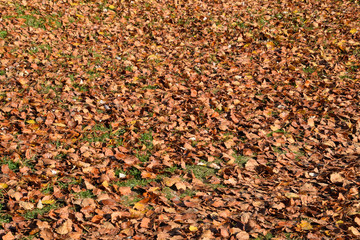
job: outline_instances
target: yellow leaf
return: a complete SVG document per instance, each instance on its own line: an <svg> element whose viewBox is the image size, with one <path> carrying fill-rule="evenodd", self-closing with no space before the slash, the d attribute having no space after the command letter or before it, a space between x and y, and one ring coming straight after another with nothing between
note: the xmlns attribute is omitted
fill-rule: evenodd
<svg viewBox="0 0 360 240"><path fill-rule="evenodd" d="M110 5L109 8L109 9L114 10L115 8L115 6L114 5Z"/></svg>
<svg viewBox="0 0 360 240"><path fill-rule="evenodd" d="M27 120L26 122L29 124L35 124L37 122L34 120Z"/></svg>
<svg viewBox="0 0 360 240"><path fill-rule="evenodd" d="M191 232L194 232L198 230L199 229L195 226L190 226L189 229Z"/></svg>
<svg viewBox="0 0 360 240"><path fill-rule="evenodd" d="M353 34L357 33L357 29L352 29L351 28L350 33Z"/></svg>
<svg viewBox="0 0 360 240"><path fill-rule="evenodd" d="M134 206L133 208L140 211L145 209L147 207L145 205L139 202L137 202Z"/></svg>
<svg viewBox="0 0 360 240"><path fill-rule="evenodd" d="M0 183L0 189L4 189L8 188L8 185L5 183Z"/></svg>
<svg viewBox="0 0 360 240"><path fill-rule="evenodd" d="M50 200L46 200L42 201L42 204L49 205L51 205L55 203L55 200L53 199L48 199Z"/></svg>
<svg viewBox="0 0 360 240"><path fill-rule="evenodd" d="M129 211L131 215L132 218L138 218L142 217L145 213L145 211L139 211L134 209L130 209Z"/></svg>
<svg viewBox="0 0 360 240"><path fill-rule="evenodd" d="M148 56L148 60L157 60L160 58L156 55L153 54Z"/></svg>
<svg viewBox="0 0 360 240"><path fill-rule="evenodd" d="M297 225L300 229L305 230L311 230L312 228L311 224L308 222L304 220L302 220L301 223L300 223Z"/></svg>
<svg viewBox="0 0 360 240"><path fill-rule="evenodd" d="M108 181L105 180L102 184L106 189L109 185Z"/></svg>
<svg viewBox="0 0 360 240"><path fill-rule="evenodd" d="M150 187L152 188L148 189L148 192L156 192L161 188L157 187Z"/></svg>
<svg viewBox="0 0 360 240"><path fill-rule="evenodd" d="M84 18L84 16L80 14L76 14L76 16L80 18Z"/></svg>
<svg viewBox="0 0 360 240"><path fill-rule="evenodd" d="M133 83L139 82L138 81L139 78L135 76L132 80Z"/></svg>
<svg viewBox="0 0 360 240"><path fill-rule="evenodd" d="M171 178L165 177L163 180L164 184L168 187L170 187L174 185L175 183L180 182L181 182L181 178L178 176L174 176Z"/></svg>
<svg viewBox="0 0 360 240"><path fill-rule="evenodd" d="M270 41L271 42L267 42L266 45L266 47L269 49L274 49L275 45L274 43Z"/></svg>
<svg viewBox="0 0 360 240"><path fill-rule="evenodd" d="M336 221L337 226L338 225L343 224L345 223L341 220L340 220Z"/></svg>
<svg viewBox="0 0 360 240"><path fill-rule="evenodd" d="M53 125L61 127L66 127L66 125L62 123L53 123Z"/></svg>
<svg viewBox="0 0 360 240"><path fill-rule="evenodd" d="M287 192L286 194L285 192L285 196L288 198L299 198L299 195L295 193L291 193Z"/></svg>

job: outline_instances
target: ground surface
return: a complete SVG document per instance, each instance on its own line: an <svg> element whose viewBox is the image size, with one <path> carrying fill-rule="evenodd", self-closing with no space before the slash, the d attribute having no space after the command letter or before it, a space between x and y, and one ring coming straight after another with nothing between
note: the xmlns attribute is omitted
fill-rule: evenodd
<svg viewBox="0 0 360 240"><path fill-rule="evenodd" d="M279 239L354 239L360 236L359 168L360 140L360 42L359 1L176 1L92 1L4 1L0 1L0 159L1 163L0 186L0 235L4 239Z"/></svg>

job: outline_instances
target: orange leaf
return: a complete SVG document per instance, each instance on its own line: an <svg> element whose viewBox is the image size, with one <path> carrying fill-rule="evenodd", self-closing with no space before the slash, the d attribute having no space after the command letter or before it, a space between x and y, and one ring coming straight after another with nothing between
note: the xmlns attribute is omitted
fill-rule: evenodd
<svg viewBox="0 0 360 240"><path fill-rule="evenodd" d="M9 230L9 232L1 238L4 240L14 240L15 238L11 232Z"/></svg>
<svg viewBox="0 0 360 240"><path fill-rule="evenodd" d="M145 179L154 179L158 176L155 174L150 172L144 171L141 173L141 177Z"/></svg>

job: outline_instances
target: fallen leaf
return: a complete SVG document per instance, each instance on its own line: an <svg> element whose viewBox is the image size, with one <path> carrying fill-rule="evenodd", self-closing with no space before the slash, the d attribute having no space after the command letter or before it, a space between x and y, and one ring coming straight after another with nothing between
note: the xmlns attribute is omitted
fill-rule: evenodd
<svg viewBox="0 0 360 240"><path fill-rule="evenodd" d="M168 187L170 187L174 185L176 183L181 181L181 178L178 176L174 176L171 178L165 177L163 180L164 184Z"/></svg>
<svg viewBox="0 0 360 240"><path fill-rule="evenodd" d="M301 197L299 195L295 193L288 192L284 194L286 195L285 196L288 198L296 198L294 199L299 198Z"/></svg>
<svg viewBox="0 0 360 240"><path fill-rule="evenodd" d="M250 235L246 232L245 231L241 231L236 234L236 239L239 240L246 240L250 239Z"/></svg>
<svg viewBox="0 0 360 240"><path fill-rule="evenodd" d="M150 172L144 171L141 173L141 177L145 179L154 179L158 176L155 174Z"/></svg>
<svg viewBox="0 0 360 240"><path fill-rule="evenodd" d="M137 210L142 211L147 208L146 207L143 203L138 202L136 203L135 203L133 208Z"/></svg>
<svg viewBox="0 0 360 240"><path fill-rule="evenodd" d="M311 224L307 221L303 220L296 226L302 230L311 230L312 228Z"/></svg>
<svg viewBox="0 0 360 240"><path fill-rule="evenodd" d="M333 183L340 183L344 181L344 178L340 175L342 174L336 173L334 173L330 175L330 181Z"/></svg>
<svg viewBox="0 0 360 240"><path fill-rule="evenodd" d="M66 125L62 123L53 123L54 126L65 127L66 127Z"/></svg>
<svg viewBox="0 0 360 240"><path fill-rule="evenodd" d="M43 199L42 204L48 205L51 205L55 203L57 201L53 199L48 199L50 200L44 200Z"/></svg>
<svg viewBox="0 0 360 240"><path fill-rule="evenodd" d="M20 207L24 208L26 210L30 210L34 209L34 204L30 202L28 202L20 201L19 203Z"/></svg>
<svg viewBox="0 0 360 240"><path fill-rule="evenodd" d="M183 190L184 192L187 188L186 184L183 182L178 182L176 183L175 184L175 185L178 190Z"/></svg>
<svg viewBox="0 0 360 240"><path fill-rule="evenodd" d="M360 237L360 233L359 230L352 226L347 229L354 235L358 237L359 235Z"/></svg>
<svg viewBox="0 0 360 240"><path fill-rule="evenodd" d="M4 240L14 240L15 238L11 232L9 230L9 232L5 234L2 238Z"/></svg>
<svg viewBox="0 0 360 240"><path fill-rule="evenodd" d="M140 227L145 228L149 228L149 226L151 219L146 217L144 217L141 221Z"/></svg>
<svg viewBox="0 0 360 240"><path fill-rule="evenodd" d="M357 29L354 28L350 30L350 33L353 34L357 33Z"/></svg>
<svg viewBox="0 0 360 240"><path fill-rule="evenodd" d="M57 228L56 227L56 232L61 235L63 235L67 234L72 231L72 227L73 223L72 220L68 219L64 222L64 223Z"/></svg>
<svg viewBox="0 0 360 240"><path fill-rule="evenodd" d="M198 231L198 228L195 226L191 226L193 225L189 226L189 230L192 232L194 232Z"/></svg>
<svg viewBox="0 0 360 240"><path fill-rule="evenodd" d="M360 218L359 217L355 217L355 219L354 220L357 225L360 226Z"/></svg>

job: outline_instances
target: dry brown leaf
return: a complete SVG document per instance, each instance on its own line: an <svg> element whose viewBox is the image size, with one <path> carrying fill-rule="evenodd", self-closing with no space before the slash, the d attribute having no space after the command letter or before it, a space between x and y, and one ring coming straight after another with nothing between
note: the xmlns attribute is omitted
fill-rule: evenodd
<svg viewBox="0 0 360 240"><path fill-rule="evenodd" d="M9 232L5 234L2 238L4 240L14 240L15 238L13 234L9 231Z"/></svg>
<svg viewBox="0 0 360 240"><path fill-rule="evenodd" d="M344 181L344 178L340 175L342 174L336 173L334 173L330 175L330 181L333 183L340 183Z"/></svg>
<svg viewBox="0 0 360 240"><path fill-rule="evenodd" d="M164 184L168 187L170 187L174 185L176 183L182 181L180 177L178 176L174 176L170 178L166 177L163 180Z"/></svg>
<svg viewBox="0 0 360 240"><path fill-rule="evenodd" d="M359 230L352 226L347 229L355 236L359 237L360 235L360 234Z"/></svg>
<svg viewBox="0 0 360 240"><path fill-rule="evenodd" d="M30 202L28 202L20 201L19 203L20 207L21 207L26 210L33 210L34 208L34 204Z"/></svg>
<svg viewBox="0 0 360 240"><path fill-rule="evenodd" d="M66 221L57 228L56 227L56 232L61 235L65 235L71 232L72 231L72 227L73 223L72 220L68 219Z"/></svg>

